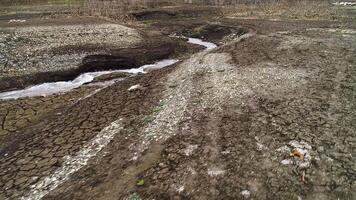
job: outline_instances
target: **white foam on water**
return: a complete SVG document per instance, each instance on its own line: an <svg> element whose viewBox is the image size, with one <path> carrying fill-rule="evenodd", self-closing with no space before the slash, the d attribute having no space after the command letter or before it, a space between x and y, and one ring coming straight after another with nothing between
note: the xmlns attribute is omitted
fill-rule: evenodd
<svg viewBox="0 0 356 200"><path fill-rule="evenodd" d="M180 60L174 59L165 59L167 60L163 60L156 63L155 64L147 65L142 66L142 68L145 70L143 71L153 70L160 69L174 64L178 62Z"/></svg>
<svg viewBox="0 0 356 200"><path fill-rule="evenodd" d="M95 72L85 73L79 76L75 79L72 81L67 81L53 82L45 83L29 87L24 89L0 93L0 99L6 100L7 99L16 99L25 97L44 96L45 96L58 93L66 92L79 87L84 84L93 81L95 77L106 74L111 73L113 73L109 71L105 71L101 72Z"/></svg>
<svg viewBox="0 0 356 200"><path fill-rule="evenodd" d="M4 100L11 99L16 99L25 97L44 96L60 93L63 93L79 87L84 84L92 82L96 77L107 74L118 72L125 72L134 74L141 73L146 73L146 69L158 69L166 67L178 62L180 60L172 59L166 59L168 60L163 60L153 64L141 66L140 68L136 68L124 70L100 71L102 72L90 72L82 74L72 81L65 81L45 83L29 87L24 89L0 93L0 99Z"/></svg>
<svg viewBox="0 0 356 200"><path fill-rule="evenodd" d="M135 74L142 73L146 73L151 70L160 69L174 64L180 61L176 59L166 59L152 64L144 65L138 68L135 68L123 70L118 70L95 72L90 72L82 74L72 81L67 81L53 82L45 83L29 87L21 90L17 90L6 92L0 93L0 100L16 99L20 98L29 97L40 96L44 96L67 92L79 87L84 84L92 82L96 77L107 74L118 72L125 72ZM196 38L188 38L188 43L197 44L206 47L205 51L213 49L218 46L213 43L204 41L200 39Z"/></svg>
<svg viewBox="0 0 356 200"><path fill-rule="evenodd" d="M122 72L132 73L134 74L141 73L145 73L150 70L154 70L163 68L174 64L178 62L180 60L174 59L167 59L160 61L153 64L144 65L138 68L134 68L125 70L119 70Z"/></svg>
<svg viewBox="0 0 356 200"><path fill-rule="evenodd" d="M205 51L206 49L206 51L209 50L216 48L218 46L215 44L210 42L206 42L202 40L197 38L187 38L189 39L188 42L188 43L201 45L202 46L206 47Z"/></svg>

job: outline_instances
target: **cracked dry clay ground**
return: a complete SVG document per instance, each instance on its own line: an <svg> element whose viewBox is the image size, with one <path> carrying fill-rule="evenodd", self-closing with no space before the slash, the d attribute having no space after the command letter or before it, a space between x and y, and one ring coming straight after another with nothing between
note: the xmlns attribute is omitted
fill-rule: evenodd
<svg viewBox="0 0 356 200"><path fill-rule="evenodd" d="M356 35L352 30L303 28L293 32L274 32L255 35L223 46L213 51L196 54L176 66L128 79L107 88L67 109L61 114L27 129L1 152L0 169L1 177L1 198L42 197L46 199L172 199L349 199L355 199L355 127L356 115L355 111ZM66 169L68 161L79 162L82 158L79 153L95 141L97 135L104 134L112 141L106 146L92 147L94 151L100 149L97 155L81 164L80 169L56 187L46 187L46 180L54 184L53 175ZM305 154L303 159L289 156L293 148ZM128 92L130 87L139 83L144 88ZM137 179L144 179L144 186L136 186ZM112 128L118 131L113 134Z"/></svg>

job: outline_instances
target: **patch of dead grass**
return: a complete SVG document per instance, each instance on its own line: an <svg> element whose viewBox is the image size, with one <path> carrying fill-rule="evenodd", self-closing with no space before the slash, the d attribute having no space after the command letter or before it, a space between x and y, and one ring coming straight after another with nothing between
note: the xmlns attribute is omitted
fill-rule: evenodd
<svg viewBox="0 0 356 200"><path fill-rule="evenodd" d="M342 13L341 13L329 3L324 1L304 1L292 2L284 1L272 3L260 4L249 5L243 4L223 8L223 13L225 17L240 18L261 18L284 19L314 20L324 19L325 20L335 20L339 19L343 17Z"/></svg>

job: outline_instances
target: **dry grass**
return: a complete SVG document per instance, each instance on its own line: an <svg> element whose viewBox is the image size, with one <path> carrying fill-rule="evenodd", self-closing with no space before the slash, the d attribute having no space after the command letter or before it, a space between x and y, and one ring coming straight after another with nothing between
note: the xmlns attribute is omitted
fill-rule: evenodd
<svg viewBox="0 0 356 200"><path fill-rule="evenodd" d="M130 18L129 13L131 11L165 6L169 6L176 5L182 1L178 0L177 1L171 0L85 0L82 5L73 9L76 13L85 15L105 17L113 19L126 19Z"/></svg>
<svg viewBox="0 0 356 200"><path fill-rule="evenodd" d="M223 12L224 16L228 17L241 18L262 18L285 19L292 19L315 20L317 19L334 20L339 18L343 16L341 13L332 7L330 3L326 1L309 1L306 0L302 1L295 1L297 2L285 1L273 2L262 4L240 4L234 6L224 7Z"/></svg>

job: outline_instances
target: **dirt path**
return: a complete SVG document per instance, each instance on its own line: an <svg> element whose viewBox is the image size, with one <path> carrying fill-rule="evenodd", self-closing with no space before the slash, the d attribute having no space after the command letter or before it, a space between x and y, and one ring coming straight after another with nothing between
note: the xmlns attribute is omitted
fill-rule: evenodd
<svg viewBox="0 0 356 200"><path fill-rule="evenodd" d="M226 19L223 23L230 26L242 25L256 31L246 36L238 38L214 50L199 53L174 66L123 80L80 101L61 103L44 118L36 119L36 123L27 124L12 137L5 138L2 143L0 166L0 199L131 199L355 199L355 145L354 138L356 117L355 113L356 39L355 25L332 22L294 22ZM82 97L92 92L95 88L87 87L62 96L46 97L51 101ZM34 98L26 101L35 102L33 107L21 109L27 114L27 109L44 110L45 102L42 98ZM7 118L12 111L2 108L1 112ZM128 89L138 84L143 87L133 90ZM21 105L19 100L11 103ZM3 105L10 105L4 100Z"/></svg>

